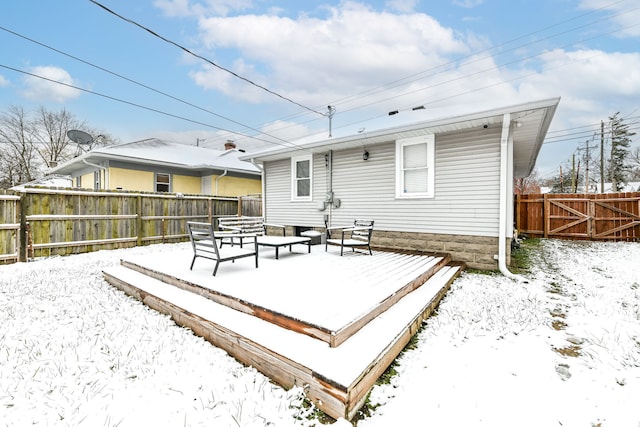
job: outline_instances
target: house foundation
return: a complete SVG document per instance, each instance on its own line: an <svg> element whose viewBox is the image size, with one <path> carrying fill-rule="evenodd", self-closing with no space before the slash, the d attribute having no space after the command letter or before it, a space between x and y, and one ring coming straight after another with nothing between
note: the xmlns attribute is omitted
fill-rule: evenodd
<svg viewBox="0 0 640 427"><path fill-rule="evenodd" d="M411 232L401 232L374 230L371 245L380 249L425 252L442 252L450 254L453 261L465 263L468 268L483 270L498 270L498 263L494 257L498 252L498 237L491 237ZM507 264L510 264L510 243L511 239L507 239Z"/></svg>

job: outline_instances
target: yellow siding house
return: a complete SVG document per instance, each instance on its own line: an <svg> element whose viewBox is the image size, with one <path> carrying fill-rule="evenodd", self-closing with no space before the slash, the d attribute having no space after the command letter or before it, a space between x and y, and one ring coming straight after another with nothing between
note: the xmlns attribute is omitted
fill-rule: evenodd
<svg viewBox="0 0 640 427"><path fill-rule="evenodd" d="M153 138L139 141L94 149L50 170L49 174L66 175L71 177L75 187L99 190L118 190L191 194L201 194L232 197L261 194L261 170L250 162L239 159L246 153L236 149L234 143L226 143L224 151L176 143Z"/></svg>

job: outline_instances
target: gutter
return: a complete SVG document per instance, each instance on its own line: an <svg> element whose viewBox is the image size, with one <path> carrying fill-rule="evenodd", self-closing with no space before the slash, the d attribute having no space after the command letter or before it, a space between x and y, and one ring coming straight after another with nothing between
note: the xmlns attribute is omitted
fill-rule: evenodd
<svg viewBox="0 0 640 427"><path fill-rule="evenodd" d="M521 281L525 280L522 276L511 273L506 264L506 240L508 232L509 222L507 207L509 190L510 186L509 181L512 175L509 171L509 158L511 152L511 158L513 155L513 139L510 131L511 127L511 113L506 113L503 117L501 138L500 145L500 194L499 217L499 249L497 257L499 270L505 276L514 280Z"/></svg>

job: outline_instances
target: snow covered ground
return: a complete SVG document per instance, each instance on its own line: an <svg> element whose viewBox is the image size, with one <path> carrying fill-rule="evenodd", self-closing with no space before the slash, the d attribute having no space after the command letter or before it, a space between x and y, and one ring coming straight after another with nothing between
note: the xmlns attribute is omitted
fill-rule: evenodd
<svg viewBox="0 0 640 427"><path fill-rule="evenodd" d="M374 387L369 403L378 406L371 416L357 422L359 427L407 425L468 426L640 426L640 262L640 243L599 243L544 240L534 255L534 264L527 283L516 283L501 276L464 273L454 284L439 308L418 335L414 347L398 357L391 383ZM156 245L149 247L43 259L28 263L0 266L0 426L312 426L318 423L303 404L301 390L283 390L251 367L243 366L212 345L104 282L101 271L126 255L175 249L173 245ZM351 425L341 419L335 425Z"/></svg>

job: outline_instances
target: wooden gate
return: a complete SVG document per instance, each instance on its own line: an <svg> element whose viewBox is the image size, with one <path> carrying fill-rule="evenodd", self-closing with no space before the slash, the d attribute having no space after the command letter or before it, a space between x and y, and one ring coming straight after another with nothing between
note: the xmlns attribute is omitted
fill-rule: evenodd
<svg viewBox="0 0 640 427"><path fill-rule="evenodd" d="M516 200L516 227L520 233L524 233L536 237L600 240L626 240L633 241L640 240L640 193L612 193L610 194L573 194L517 195Z"/></svg>

